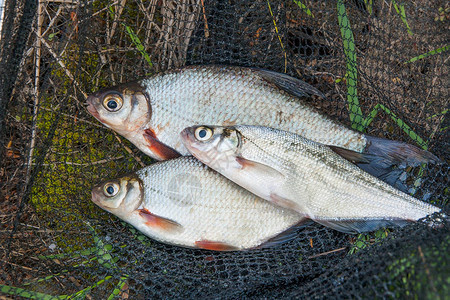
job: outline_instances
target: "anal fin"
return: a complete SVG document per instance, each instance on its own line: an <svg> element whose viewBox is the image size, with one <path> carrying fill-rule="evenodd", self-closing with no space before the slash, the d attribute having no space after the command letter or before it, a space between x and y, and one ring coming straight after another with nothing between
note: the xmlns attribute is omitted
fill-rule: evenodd
<svg viewBox="0 0 450 300"><path fill-rule="evenodd" d="M174 232L178 232L183 231L183 226L178 223L172 220L162 217L156 215L144 208L139 210L139 215L143 218L145 219L145 224L151 227L160 229L164 231Z"/></svg>
<svg viewBox="0 0 450 300"><path fill-rule="evenodd" d="M236 247L222 242L215 241L205 240L199 240L201 241L196 241L195 244L198 248L206 250L219 251L235 251L240 250Z"/></svg>
<svg viewBox="0 0 450 300"><path fill-rule="evenodd" d="M401 219L393 220L386 220L378 219L366 220L362 219L358 220L337 220L339 221L331 220L315 220L314 221L320 224L338 231L345 233L349 233L354 234L358 233L374 231L380 228L385 227L402 227L406 225L410 221Z"/></svg>
<svg viewBox="0 0 450 300"><path fill-rule="evenodd" d="M172 148L159 141L154 132L152 129L146 129L143 134L144 138L148 142L148 146L150 150L151 151L162 160L166 160L176 158L181 156L181 154Z"/></svg>
<svg viewBox="0 0 450 300"><path fill-rule="evenodd" d="M298 236L298 231L303 228L310 224L312 221L306 217L301 220L295 225L282 232L263 243L259 246L254 249L257 249L268 248L276 246L287 242L292 240Z"/></svg>

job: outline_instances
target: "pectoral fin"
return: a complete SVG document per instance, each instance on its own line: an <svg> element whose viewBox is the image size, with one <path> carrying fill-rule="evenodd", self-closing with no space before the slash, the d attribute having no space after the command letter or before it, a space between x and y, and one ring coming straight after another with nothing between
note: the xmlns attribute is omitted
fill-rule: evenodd
<svg viewBox="0 0 450 300"><path fill-rule="evenodd" d="M273 192L270 196L271 202L281 207L289 209L296 211L300 213L306 214L306 212L302 210L302 209L298 204L293 201L282 197L274 193Z"/></svg>
<svg viewBox="0 0 450 300"><path fill-rule="evenodd" d="M385 227L401 227L405 226L409 221L400 219L396 220L385 220L379 219L377 220L341 220L337 221L331 220L313 220L320 224L333 229L341 232L354 234L358 233L374 231L380 228Z"/></svg>
<svg viewBox="0 0 450 300"><path fill-rule="evenodd" d="M152 214L151 212L144 208L139 210L139 215L143 218L145 219L145 224L151 227L160 229L166 231L174 232L179 231L183 231L183 226L178 223L172 220Z"/></svg>
<svg viewBox="0 0 450 300"><path fill-rule="evenodd" d="M182 155L172 148L159 141L152 129L146 129L143 134L143 135L145 139L148 143L148 148L157 156L162 160L166 160L176 158L181 156Z"/></svg>
<svg viewBox="0 0 450 300"><path fill-rule="evenodd" d="M263 175L266 177L270 177L274 179L283 180L285 177L282 173L271 167L270 166L246 159L238 156L236 159L237 163L240 165L243 170L245 170L250 173L256 174Z"/></svg>
<svg viewBox="0 0 450 300"><path fill-rule="evenodd" d="M195 244L198 248L207 250L220 251L235 251L239 250L237 247L221 242L206 240L199 240L201 241L196 241Z"/></svg>

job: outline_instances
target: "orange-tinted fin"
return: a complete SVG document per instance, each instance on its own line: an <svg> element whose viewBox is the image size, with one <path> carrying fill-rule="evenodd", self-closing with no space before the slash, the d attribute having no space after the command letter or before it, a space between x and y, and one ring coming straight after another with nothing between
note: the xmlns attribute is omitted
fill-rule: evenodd
<svg viewBox="0 0 450 300"><path fill-rule="evenodd" d="M287 242L292 240L298 236L298 232L302 229L308 225L312 223L312 221L306 217L301 220L295 225L282 232L266 241L259 246L254 249L268 248L276 246Z"/></svg>
<svg viewBox="0 0 450 300"><path fill-rule="evenodd" d="M201 241L196 241L195 244L198 248L207 250L220 251L235 251L240 250L236 247L222 242L211 241L207 240L199 240Z"/></svg>
<svg viewBox="0 0 450 300"><path fill-rule="evenodd" d="M281 197L274 193L272 193L270 194L271 202L281 207L289 209L302 213L306 214L306 212L303 212L300 206L296 203L291 200Z"/></svg>
<svg viewBox="0 0 450 300"><path fill-rule="evenodd" d="M148 142L149 146L148 146L150 150L162 160L166 160L176 158L181 156L182 155L172 148L159 141L154 132L152 129L146 129L143 134L144 138Z"/></svg>
<svg viewBox="0 0 450 300"><path fill-rule="evenodd" d="M172 220L152 214L151 212L144 208L139 210L139 215L145 219L145 224L151 227L157 228L161 229L165 231L182 231L183 229L182 225Z"/></svg>

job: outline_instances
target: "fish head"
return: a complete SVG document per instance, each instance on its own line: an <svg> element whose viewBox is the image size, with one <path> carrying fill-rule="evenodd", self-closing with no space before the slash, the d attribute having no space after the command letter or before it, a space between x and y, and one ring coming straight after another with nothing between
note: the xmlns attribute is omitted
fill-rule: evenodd
<svg viewBox="0 0 450 300"><path fill-rule="evenodd" d="M92 201L101 208L120 217L125 217L137 209L141 204L143 200L143 184L136 174L130 174L116 179L105 181L95 186L92 191Z"/></svg>
<svg viewBox="0 0 450 300"><path fill-rule="evenodd" d="M127 138L150 122L151 116L151 106L148 94L138 81L123 84L110 88L102 89L91 95L86 99L87 109L90 114L107 127L112 129Z"/></svg>
<svg viewBox="0 0 450 300"><path fill-rule="evenodd" d="M232 126L210 126L200 125L186 128L180 133L183 143L190 153L191 153L198 159L212 168L220 172L226 169L232 165L236 164L236 158L240 155L242 144L242 137L239 131Z"/></svg>

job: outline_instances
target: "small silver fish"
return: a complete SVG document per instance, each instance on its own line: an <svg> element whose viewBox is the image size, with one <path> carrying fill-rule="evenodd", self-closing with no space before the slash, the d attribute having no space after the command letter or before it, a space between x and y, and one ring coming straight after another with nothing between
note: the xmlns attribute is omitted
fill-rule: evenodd
<svg viewBox="0 0 450 300"><path fill-rule="evenodd" d="M195 126L185 129L181 134L183 142L192 154L204 163L251 192L282 207L289 208L314 221L342 232L353 233L372 231L384 226L403 225L409 221L416 221L441 209L418 200L394 188L364 171L335 153L331 147L314 142L295 134L266 127L252 126L233 126L229 127L209 126Z"/></svg>
<svg viewBox="0 0 450 300"><path fill-rule="evenodd" d="M314 95L325 98L322 93L310 85L296 78L275 72L261 69L230 66L212 66L191 66L155 75L149 78L101 90L87 97L88 111L103 124L125 137L146 154L158 160L170 159L182 155L189 155L179 138L179 132L186 127L196 124L232 125L243 124L268 126L295 133L320 143L336 146L358 152L370 153L381 158L360 166L375 176L383 176L387 173L385 169L392 165L417 165L421 163L438 162L438 158L428 152L404 143L368 136L350 129L332 120L315 109L302 99ZM398 179L385 176L384 180L395 183ZM358 164L354 157L347 157ZM339 154L346 158L345 151Z"/></svg>
<svg viewBox="0 0 450 300"><path fill-rule="evenodd" d="M132 174L102 183L93 188L92 201L100 207L132 225L146 235L161 242L186 247L223 251L241 250L259 247L268 247L293 237L292 232L287 230L307 220L295 212L280 208L243 189L206 166L191 156L187 156L151 165Z"/></svg>

